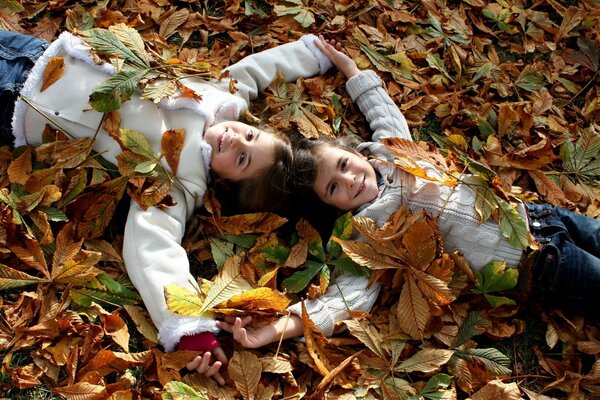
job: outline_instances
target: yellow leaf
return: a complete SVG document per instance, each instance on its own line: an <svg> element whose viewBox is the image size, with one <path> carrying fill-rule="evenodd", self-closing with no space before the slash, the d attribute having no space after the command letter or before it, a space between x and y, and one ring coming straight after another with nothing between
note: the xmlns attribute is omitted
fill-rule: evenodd
<svg viewBox="0 0 600 400"><path fill-rule="evenodd" d="M253 289L252 285L241 275L240 271L241 257L237 256L232 256L226 260L221 271L215 280L204 301L200 310L200 315L202 315L218 304L223 302L234 296L249 290Z"/></svg>
<svg viewBox="0 0 600 400"><path fill-rule="evenodd" d="M172 312L180 315L189 316L201 316L202 314L201 310L202 304L202 300L195 291L172 284L165 286L165 296L168 309Z"/></svg>
<svg viewBox="0 0 600 400"><path fill-rule="evenodd" d="M289 305L290 301L286 296L275 290L264 287L260 287L231 297L225 304L225 308L233 308L250 311L257 310L272 310L274 313L283 311Z"/></svg>

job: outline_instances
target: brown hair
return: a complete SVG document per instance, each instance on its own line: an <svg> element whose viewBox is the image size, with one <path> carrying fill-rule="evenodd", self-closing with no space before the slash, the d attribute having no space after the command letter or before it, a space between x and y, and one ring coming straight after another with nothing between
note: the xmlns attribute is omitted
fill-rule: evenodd
<svg viewBox="0 0 600 400"><path fill-rule="evenodd" d="M291 192L289 178L293 157L290 141L284 136L261 127L260 129L268 132L274 136L273 164L257 172L256 176L237 181L217 180L216 187L216 193L223 206L225 213L231 213L264 211L279 212L284 208Z"/></svg>
<svg viewBox="0 0 600 400"><path fill-rule="evenodd" d="M322 159L319 151L324 147L334 147L343 149L348 151L355 152L355 146L358 142L351 136L335 139L324 136L316 139L300 138L291 142L294 155L291 169L289 173L292 181L290 187L292 192L290 205L291 209L290 218L295 219L304 218L319 232L324 240L328 239L336 218L341 214L340 210L321 201L312 187L318 175L318 167Z"/></svg>

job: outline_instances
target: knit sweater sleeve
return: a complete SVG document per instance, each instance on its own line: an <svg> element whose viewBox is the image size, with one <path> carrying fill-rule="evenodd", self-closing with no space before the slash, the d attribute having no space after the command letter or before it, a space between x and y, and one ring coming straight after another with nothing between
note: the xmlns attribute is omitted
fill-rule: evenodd
<svg viewBox="0 0 600 400"><path fill-rule="evenodd" d="M236 81L236 95L240 96L248 103L269 85L280 73L286 82L294 81L300 77L309 77L325 73L331 65L329 59L314 45L315 35L307 35L296 41L285 44L248 56L226 69Z"/></svg>
<svg viewBox="0 0 600 400"><path fill-rule="evenodd" d="M346 89L352 101L356 103L368 122L372 131L372 137L373 141L378 141L382 138L387 137L398 137L413 141L412 139L408 125L404 117L398 107L386 91L382 86L382 81L374 71L368 70L364 70L359 73L348 80L346 84Z"/></svg>
<svg viewBox="0 0 600 400"><path fill-rule="evenodd" d="M379 293L380 285L376 283L368 287L368 278L364 276L358 276L348 272L344 272L334 278L325 294L314 299L305 301L305 305L308 313L315 326L326 336L331 336L337 323L349 318L349 311L360 311L369 312L373 306ZM302 313L301 303L297 303L287 308L290 312L301 317Z"/></svg>

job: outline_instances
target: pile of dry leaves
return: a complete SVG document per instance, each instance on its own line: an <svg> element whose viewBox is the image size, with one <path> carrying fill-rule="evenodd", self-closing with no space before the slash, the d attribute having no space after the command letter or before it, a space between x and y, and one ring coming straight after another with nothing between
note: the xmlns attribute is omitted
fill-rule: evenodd
<svg viewBox="0 0 600 400"><path fill-rule="evenodd" d="M365 219L338 218L330 245L305 220L283 230L285 219L269 214L223 216L214 197L206 198L207 209L190 223L184 244L204 279L201 293L183 293L172 287L166 293L170 307L183 314L208 313L217 316L251 314L260 322L282 315L288 303L316 296L328 287L332 267L351 268L384 285L372 314L353 313L342 332L327 340L304 314L305 341L287 341L251 351L238 347L227 334L221 337L230 357L224 386L181 369L194 353L181 351L165 354L157 344L156 331L126 275L120 253L127 196L146 205L168 203L169 173L151 156L139 154L132 143L143 143L143 133L121 132L126 154L117 169L90 153L90 140L70 140L48 127L44 146L0 150L0 288L2 292L0 328L0 395L11 398L122 399L144 398L243 399L497 399L600 398L600 332L597 325L572 312L541 307L528 299L527 277L496 262L475 274L461 255L445 253L435 218L401 209L381 230ZM598 219L600 215L600 6L596 1L437 1L228 0L223 2L147 0L28 1L0 0L0 27L53 40L62 30L133 29L142 36L150 60L162 66L165 78L191 70L209 76L249 54L314 33L337 39L360 67L376 70L409 122L414 138L437 145L450 166L477 172L489 182L496 199L544 200ZM287 84L275 81L246 117L279 128L295 127L306 136L355 134L370 137L363 118L346 96L342 74L332 73ZM181 132L168 131L162 152L171 166L176 166ZM119 134L119 111L106 108L105 130ZM412 157L422 156L426 145L403 149L406 164ZM181 88L172 83L146 96L153 98ZM353 228L369 239L364 243L350 240ZM57 65L45 77L49 85L61 68ZM533 336L538 338L525 349L518 343Z"/></svg>

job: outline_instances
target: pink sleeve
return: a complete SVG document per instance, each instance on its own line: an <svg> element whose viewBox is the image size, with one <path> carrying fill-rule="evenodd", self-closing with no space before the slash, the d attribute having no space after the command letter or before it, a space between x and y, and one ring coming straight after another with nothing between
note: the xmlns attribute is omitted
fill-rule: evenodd
<svg viewBox="0 0 600 400"><path fill-rule="evenodd" d="M182 336L177 346L178 350L209 351L215 348L221 346L219 342L216 338L213 333L209 332L202 332L187 336Z"/></svg>

